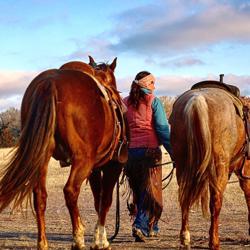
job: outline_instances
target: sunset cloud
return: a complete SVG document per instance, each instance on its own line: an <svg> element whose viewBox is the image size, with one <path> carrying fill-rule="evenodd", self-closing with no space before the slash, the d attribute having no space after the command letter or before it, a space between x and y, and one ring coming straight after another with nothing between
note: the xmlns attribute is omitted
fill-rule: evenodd
<svg viewBox="0 0 250 250"><path fill-rule="evenodd" d="M146 6L122 13L117 19L116 29L113 32L114 37L119 30L119 38L117 43L110 43L110 49L121 52L128 51L132 51L136 53L173 53L202 48L219 43L230 41L245 43L250 41L250 9L248 5L236 5L231 1L192 1L188 4L183 0L179 1L171 1L171 7L168 1L157 1L158 5L154 6L150 5ZM174 9L178 9L181 5L181 10L177 11ZM213 2L213 7L211 8L211 2Z"/></svg>
<svg viewBox="0 0 250 250"><path fill-rule="evenodd" d="M26 88L31 81L37 73L33 72L11 71L0 71L0 111L2 111L10 107L13 107L20 108L20 107L22 96Z"/></svg>
<svg viewBox="0 0 250 250"><path fill-rule="evenodd" d="M128 94L131 83L136 73L142 70L149 70L157 77L156 94L162 96L170 95L175 96L182 93L201 80L217 80L221 72L225 73L224 82L237 85L241 90L242 95L250 95L250 76L249 69L250 47L250 2L246 0L176 0L118 1L112 0L108 7L105 1L98 0L90 2L86 5L84 1L71 1L28 0L21 2L16 1L15 8L9 8L9 1L1 1L0 6L2 13L0 20L0 29L5 38L1 40L0 83L0 111L11 106L19 107L24 91L32 79L39 73L50 68L58 68L63 64L73 60L88 62L88 55L93 56L97 62L110 62L117 56L118 61L115 73L119 90L124 95ZM99 10L105 9L105 11L96 11L97 2Z"/></svg>
<svg viewBox="0 0 250 250"><path fill-rule="evenodd" d="M190 89L192 85L198 82L208 80L219 80L217 75L207 75L203 77L188 76L170 75L162 75L156 77L156 88L155 93L160 96L177 96L181 94ZM250 96L250 76L225 75L223 80L225 83L234 85L240 88L241 94L243 96ZM129 92L131 84L134 79L132 75L131 77L122 78L117 80L118 87L121 93L124 98Z"/></svg>

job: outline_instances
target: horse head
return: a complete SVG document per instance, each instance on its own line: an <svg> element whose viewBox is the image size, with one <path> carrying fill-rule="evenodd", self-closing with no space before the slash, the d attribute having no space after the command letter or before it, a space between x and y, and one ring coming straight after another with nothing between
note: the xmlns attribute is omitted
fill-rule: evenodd
<svg viewBox="0 0 250 250"><path fill-rule="evenodd" d="M105 86L110 87L116 90L117 90L116 81L114 74L114 71L116 67L117 58L115 58L111 64L105 63L96 63L92 57L90 55L89 58L89 64L94 70L94 76Z"/></svg>

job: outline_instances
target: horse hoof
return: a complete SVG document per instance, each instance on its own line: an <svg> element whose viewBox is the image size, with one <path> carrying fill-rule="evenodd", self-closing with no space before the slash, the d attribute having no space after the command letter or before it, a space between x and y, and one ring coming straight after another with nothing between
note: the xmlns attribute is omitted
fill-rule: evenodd
<svg viewBox="0 0 250 250"><path fill-rule="evenodd" d="M48 243L46 242L41 242L43 241L39 242L38 241L37 249L40 250L48 250Z"/></svg>
<svg viewBox="0 0 250 250"><path fill-rule="evenodd" d="M136 228L133 228L132 232L132 236L135 238L135 242L146 242L146 239L141 230Z"/></svg>
<svg viewBox="0 0 250 250"><path fill-rule="evenodd" d="M92 247L91 245L90 250L112 250L111 246L106 247L104 248L100 248L97 246Z"/></svg>
<svg viewBox="0 0 250 250"><path fill-rule="evenodd" d="M72 245L71 248L71 250L86 250L86 247L84 246L78 247L80 246L74 245Z"/></svg>
<svg viewBox="0 0 250 250"><path fill-rule="evenodd" d="M191 245L190 244L188 245L180 245L179 250L191 250Z"/></svg>

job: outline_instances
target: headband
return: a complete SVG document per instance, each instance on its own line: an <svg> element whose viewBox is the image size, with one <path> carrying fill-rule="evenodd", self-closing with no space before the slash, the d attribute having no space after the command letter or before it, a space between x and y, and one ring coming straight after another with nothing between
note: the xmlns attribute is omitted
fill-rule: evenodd
<svg viewBox="0 0 250 250"><path fill-rule="evenodd" d="M139 86L150 90L154 90L155 88L154 84L155 82L155 77L151 74L148 75L139 80L134 80L135 83L139 85Z"/></svg>

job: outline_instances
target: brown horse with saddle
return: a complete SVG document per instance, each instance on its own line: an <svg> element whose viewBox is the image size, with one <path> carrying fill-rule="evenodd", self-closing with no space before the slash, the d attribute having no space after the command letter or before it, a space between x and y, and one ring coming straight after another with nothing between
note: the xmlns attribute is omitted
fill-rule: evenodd
<svg viewBox="0 0 250 250"><path fill-rule="evenodd" d="M181 248L190 249L189 214L190 208L196 203L201 203L204 214L208 214L208 206L210 209L211 219L209 248L215 250L220 250L220 243L218 230L219 224L219 216L222 206L223 194L231 174L234 173L239 177L239 182L241 187L244 192L248 209L248 219L250 224L250 159L249 136L249 114L247 108L244 107L239 97L239 91L236 87L213 81L205 81L194 85L192 89L179 96L173 106L173 110L170 118L171 130L171 141L173 148L173 157L176 167L176 174L179 187L179 198L182 215L182 225L180 233Z"/></svg>
<svg viewBox="0 0 250 250"><path fill-rule="evenodd" d="M92 249L110 249L110 245L107 239L105 228L106 215L111 205L113 189L122 169L123 163L127 161L126 142L126 129L124 121L121 98L117 90L114 72L116 65L116 57L111 64L104 63L98 64L90 57L90 65L80 62L71 62L64 65L59 69L48 70L38 75L27 88L22 101L21 112L21 136L10 161L1 174L0 187L0 212L12 203L13 209L22 205L26 198L30 200L33 192L33 203L37 219L38 233L37 247L41 250L49 249L45 231L45 214L47 194L46 187L46 178L49 160L53 157L62 163L71 164L70 174L64 189L65 200L69 211L72 223L73 237L72 249L85 249L84 234L85 229L81 219L77 203L81 186L84 180L88 179L94 196L95 207L98 217L95 229Z"/></svg>

